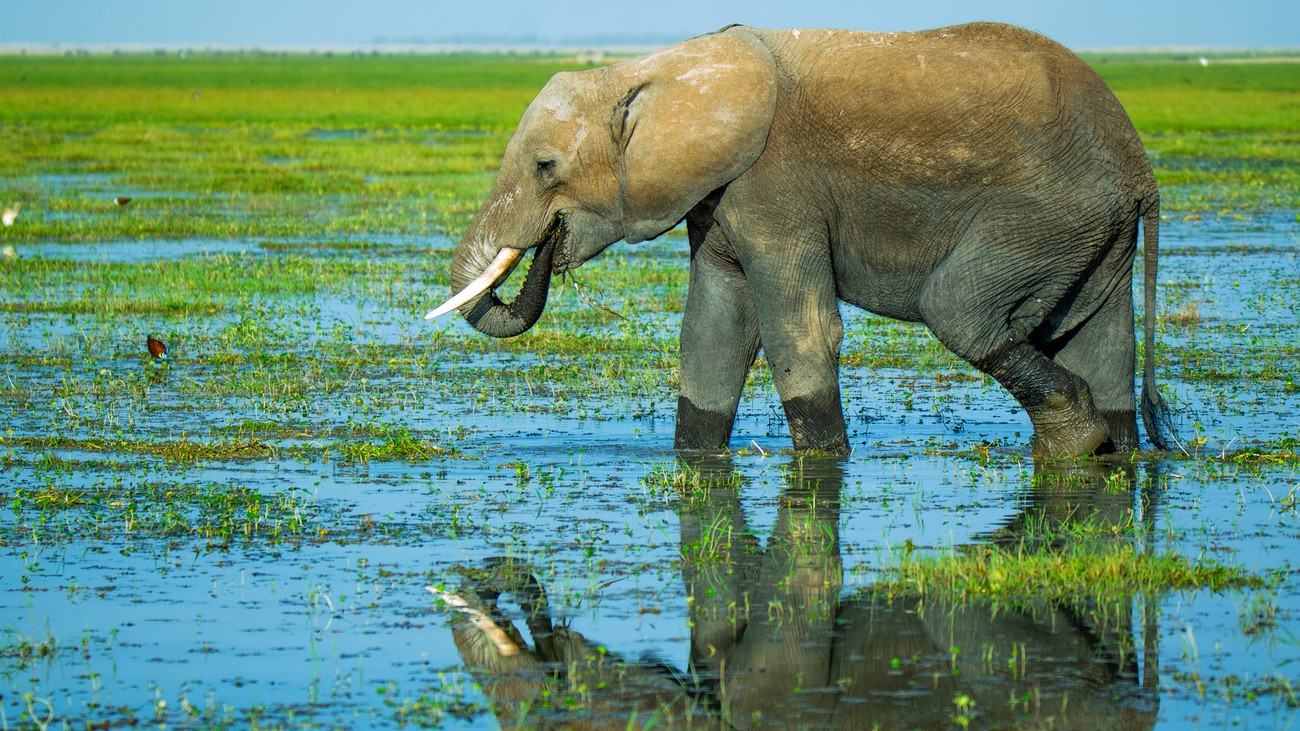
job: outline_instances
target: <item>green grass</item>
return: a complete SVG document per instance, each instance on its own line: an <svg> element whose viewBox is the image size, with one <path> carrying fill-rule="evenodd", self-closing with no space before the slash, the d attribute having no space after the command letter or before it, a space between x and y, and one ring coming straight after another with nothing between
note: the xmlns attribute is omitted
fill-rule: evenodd
<svg viewBox="0 0 1300 731"><path fill-rule="evenodd" d="M1219 208L1300 208L1300 94L1300 64L1293 59L1282 62L1245 62L1212 56L1209 65L1163 56L1110 58L1090 55L1088 59L1124 105L1152 155L1166 210L1203 211Z"/></svg>
<svg viewBox="0 0 1300 731"><path fill-rule="evenodd" d="M1279 62L1246 62L1242 59L1215 59L1207 66L1158 56L1111 59L1098 56L1085 56L1121 100L1141 132L1269 131L1300 133L1300 65L1295 58Z"/></svg>
<svg viewBox="0 0 1300 731"><path fill-rule="evenodd" d="M1030 599L1042 600L1115 599L1144 593L1159 594L1170 591L1223 590L1263 587L1265 581L1237 566L1223 565L1211 559L1193 560L1175 553L1140 553L1130 544L1103 545L1074 543L1061 550L1026 550L1023 546L1011 549L980 547L934 555L907 552L895 565L885 569L885 582L876 588L885 593L911 593L959 598Z"/></svg>
<svg viewBox="0 0 1300 731"><path fill-rule="evenodd" d="M312 497L297 488L269 493L232 484L215 484L155 477L144 469L124 477L93 463L64 462L59 466L47 461L44 469L54 472L75 470L83 475L98 475L99 479L77 488L48 485L39 488L17 487L9 494L2 495L13 518L22 522L34 537L44 540L90 539L119 541L135 537L189 537L219 543L254 540L271 544L302 539L312 526L316 510ZM39 564L28 569L39 570Z"/></svg>
<svg viewBox="0 0 1300 731"><path fill-rule="evenodd" d="M368 235L459 236L490 185L509 134L527 103L553 72L581 68L558 57L198 54L189 56L0 56L0 126L7 143L0 148L0 202L23 202L19 223L3 232L5 242L202 238L345 238ZM1300 96L1295 63L1210 64L1093 61L1128 109L1153 155L1167 210L1208 211L1228 207L1300 208ZM118 194L136 199L127 207L109 203Z"/></svg>
<svg viewBox="0 0 1300 731"><path fill-rule="evenodd" d="M24 204L15 225L0 230L0 243L16 247L18 260L0 262L0 317L15 331L45 334L4 354L0 396L32 412L61 415L51 432L32 439L98 438L134 452L161 435L132 433L165 413L197 422L166 443L226 444L230 424L255 416L275 426L246 438L273 444L281 431L327 436L353 427L340 411L371 423L393 408L419 408L443 398L468 399L490 410L549 411L601 419L622 411L607 401L652 403L668 398L677 378L676 318L686 298L685 254L644 246L612 250L579 271L575 282L557 282L540 326L504 342L425 326L419 318L446 290L449 250L490 186L506 141L523 107L553 72L579 67L553 56L368 56L201 54L187 56L0 56L0 122L7 144L0 148L0 200ZM1299 208L1296 63L1194 64L1145 57L1091 59L1131 110L1157 165L1167 210L1197 216L1235 207ZM919 326L869 316L850 324L842 357L846 369L919 373L926 390L981 378ZM260 255L223 254L134 262L64 260L49 244L86 243L109 246L177 240L192 248L233 239L261 245ZM346 460L442 458L425 434L368 437L332 454ZM1295 348L1251 339L1230 351L1233 359L1253 364L1249 377L1287 384L1284 361ZM1175 360L1207 381L1233 372L1222 353L1188 347ZM171 368L151 368L142 349L145 332L171 344ZM760 362L748 381L751 392L771 388L770 374ZM1166 326L1212 328L1187 313ZM27 252L35 244L47 245L41 258ZM134 198L127 206L112 203L117 194Z"/></svg>
<svg viewBox="0 0 1300 731"><path fill-rule="evenodd" d="M298 123L330 127L356 125L367 127L382 119L383 126L507 130L513 129L522 110L551 75L559 71L586 68L556 56L417 55L343 56L239 53L235 54L193 54L186 57L136 54L86 57L0 56L0 93L7 101L0 113L0 124L48 122L63 129L121 123L233 125L243 124Z"/></svg>
<svg viewBox="0 0 1300 731"><path fill-rule="evenodd" d="M555 54L409 54L270 53L254 52L197 52L181 57L175 54L129 54L81 56L25 55L0 56L0 69L12 85L27 87L104 88L239 89L254 87L281 89L349 89L390 90L422 86L441 89L474 89L515 86L539 87L556 71L586 68Z"/></svg>
<svg viewBox="0 0 1300 731"><path fill-rule="evenodd" d="M488 412L546 412L604 419L672 398L678 360L675 316L682 311L687 283L685 254L644 245L611 250L578 272L581 289L557 280L541 324L521 337L501 341L426 327L420 318L445 292L450 246L479 205L521 107L554 70L573 67L555 58L250 56L1 57L10 96L0 113L8 144L0 148L0 198L24 203L16 225L0 230L0 243L15 245L20 258L0 263L0 317L13 331L48 334L7 350L0 365L0 396L25 415L51 413L49 432L29 436L33 444L103 444L126 453L149 454L155 441L168 457L190 462L257 457L226 451L236 442L279 446L287 433L325 440L313 455L348 462L457 459L458 454L431 429L406 435L352 433L355 423L383 422L392 409L426 409L444 399L465 399ZM1217 213L1226 202L1275 207L1293 206L1298 133L1278 126L1277 116L1257 115L1250 132L1223 132L1204 120L1164 132L1158 119L1135 112L1164 184L1166 208ZM1184 63L1098 63L1122 96L1174 93L1187 120L1216 94L1262 94L1276 110L1295 100L1294 64L1191 67ZM982 378L917 325L867 316L846 331L843 366L864 372L911 372L927 392ZM1188 346L1171 355L1178 367L1204 381L1241 374L1236 363L1249 364L1248 377L1285 386L1291 345L1252 338L1218 351ZM128 262L59 259L57 246L40 258L27 255L26 244L87 242L102 245L191 239L186 246L236 239L260 244L265 254L225 254ZM369 95L346 126L333 117L308 118L316 94L328 110L348 93ZM223 96L229 104L219 121L195 125L177 109ZM142 348L146 332L164 338L172 347L170 368L151 368ZM406 116L415 89L440 111L421 122ZM749 378L750 393L771 389L771 375L761 361ZM445 93L477 98L472 115L450 119L460 113ZM273 425L240 435L229 430L252 417ZM912 409L915 381L899 385L904 412ZM168 418L188 423L180 432L165 432ZM583 295L629 319L621 320L586 301ZM110 202L114 194L134 197L126 207ZM1185 319L1178 327L1214 328Z"/></svg>

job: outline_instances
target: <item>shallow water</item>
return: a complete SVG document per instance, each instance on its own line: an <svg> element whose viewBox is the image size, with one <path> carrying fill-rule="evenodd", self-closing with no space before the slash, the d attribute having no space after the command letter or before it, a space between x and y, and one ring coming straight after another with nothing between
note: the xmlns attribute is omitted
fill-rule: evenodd
<svg viewBox="0 0 1300 731"><path fill-rule="evenodd" d="M945 370L844 368L841 383L854 453L846 459L793 458L778 400L761 378L741 405L729 457L681 461L671 450L676 395L671 388L588 393L514 376L567 364L531 353L438 350L441 337L476 342L459 320L431 325L379 301L334 297L266 304L260 326L290 333L283 354L368 348L343 386L290 359L281 368L313 384L299 400L250 391L203 390L235 374L173 342L178 360L166 369L139 361L136 333L154 321L6 315L3 479L11 506L0 516L0 704L6 726L154 723L213 726L634 727L821 727L1295 728L1300 599L1290 552L1300 546L1297 461L1230 456L1245 445L1275 449L1300 432L1300 393L1293 384L1300 280L1294 217L1166 223L1161 276L1163 313L1196 301L1196 316L1162 328L1163 386L1175 403L1188 455L1040 466L1028 455L1029 421L999 387ZM1116 599L966 598L883 585L884 572L904 555L1023 542L1033 551L1076 545L1215 560L1265 577L1262 589L1136 592ZM104 444L214 440L252 422L286 426L287 432L247 427L270 455L189 460ZM39 247L42 258L123 257L116 262L185 256L195 242ZM456 451L429 458L351 458L347 446L388 440L399 424L427 444ZM41 508L18 492L72 495L70 507ZM662 313L629 329L672 330L678 316ZM218 500L244 490L267 499L229 509ZM847 346L868 324L846 308ZM612 353L585 353L593 373L611 364ZM57 423L66 441L37 444Z"/></svg>

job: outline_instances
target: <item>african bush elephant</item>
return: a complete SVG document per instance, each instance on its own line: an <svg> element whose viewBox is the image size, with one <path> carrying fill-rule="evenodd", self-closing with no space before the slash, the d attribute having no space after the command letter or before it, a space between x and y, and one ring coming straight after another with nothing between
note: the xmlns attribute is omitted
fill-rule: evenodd
<svg viewBox="0 0 1300 731"><path fill-rule="evenodd" d="M455 296L428 317L458 309L477 330L495 337L515 336L533 326L545 305L550 274L576 268L621 238L632 244L656 237L685 219L691 246L690 284L681 333L681 374L675 444L680 450L726 447L746 375L761 346L770 364L796 449L848 450L837 375L842 331L839 299L883 316L925 323L947 348L999 382L1021 403L1034 424L1034 452L1051 457L1136 448L1132 271L1140 222L1145 244L1145 349L1143 416L1153 443L1168 449L1154 380L1154 314L1159 195L1143 145L1119 102L1090 67L1060 45L1021 28L981 23L913 33L757 29L735 25L614 66L554 76L526 110L506 150L497 181L455 251L451 277ZM494 293L530 248L537 252L517 299L506 305Z"/></svg>

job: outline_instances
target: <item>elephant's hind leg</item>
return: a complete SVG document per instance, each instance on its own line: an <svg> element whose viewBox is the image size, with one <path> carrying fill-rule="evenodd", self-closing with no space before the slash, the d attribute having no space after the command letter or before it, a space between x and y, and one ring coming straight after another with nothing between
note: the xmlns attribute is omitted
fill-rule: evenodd
<svg viewBox="0 0 1300 731"><path fill-rule="evenodd" d="M1087 382L1095 407L1106 422L1109 439L1100 451L1128 452L1138 448L1138 439L1134 390L1135 352L1131 282L1126 281L1115 289L1105 304L1075 331L1068 338L1053 355L1054 361Z"/></svg>
<svg viewBox="0 0 1300 731"><path fill-rule="evenodd" d="M726 449L732 429L736 411L748 371L754 362L759 348L759 336L751 293L745 278L721 229L710 215L692 213L687 219L692 248L690 282L680 338L681 360L681 378L674 446L678 449Z"/></svg>
<svg viewBox="0 0 1300 731"><path fill-rule="evenodd" d="M1088 262L1068 261L1068 256L1087 256L1085 246L1073 252L1059 246L1053 251L1036 249L1032 244L1016 248L1005 240L994 242L966 240L930 275L922 289L919 306L924 321L946 347L995 379L1017 399L1030 418L1034 428L1033 452L1046 457L1075 456L1093 453L1108 440L1107 423L1094 405L1088 382L1035 348L1030 339L1033 332L1071 286L1070 270L1081 271ZM991 262L989 251L1003 251L1006 261Z"/></svg>

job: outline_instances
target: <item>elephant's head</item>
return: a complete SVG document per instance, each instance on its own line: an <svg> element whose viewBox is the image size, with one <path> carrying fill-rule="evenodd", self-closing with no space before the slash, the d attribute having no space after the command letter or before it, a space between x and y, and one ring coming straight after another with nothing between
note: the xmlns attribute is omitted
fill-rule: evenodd
<svg viewBox="0 0 1300 731"><path fill-rule="evenodd" d="M763 151L775 108L776 86L773 60L767 48L750 32L738 28L692 39L641 58L598 69L555 75L528 107L506 149L498 179L455 250L451 279L455 295L427 318L458 309L476 329L493 337L511 337L530 329L543 311L551 274L577 267L620 239L635 243L655 237L675 226L700 199L744 173ZM519 294L512 303L504 303L494 294L530 248L537 251Z"/></svg>

